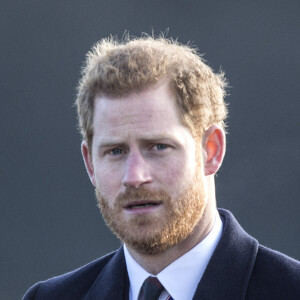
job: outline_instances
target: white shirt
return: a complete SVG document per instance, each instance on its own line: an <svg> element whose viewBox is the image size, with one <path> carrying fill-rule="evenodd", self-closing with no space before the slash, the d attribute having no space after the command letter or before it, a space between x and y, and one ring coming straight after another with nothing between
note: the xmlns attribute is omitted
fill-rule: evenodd
<svg viewBox="0 0 300 300"><path fill-rule="evenodd" d="M175 300L188 300L192 299L198 285L213 253L219 241L222 234L223 225L219 215L217 212L215 223L211 231L199 244L170 264L158 274L156 276L165 288L165 291L160 295L159 299L167 299L168 294ZM129 300L137 300L141 286L146 278L153 275L144 270L132 257L129 253L125 244L124 247L124 253L130 282L129 293Z"/></svg>

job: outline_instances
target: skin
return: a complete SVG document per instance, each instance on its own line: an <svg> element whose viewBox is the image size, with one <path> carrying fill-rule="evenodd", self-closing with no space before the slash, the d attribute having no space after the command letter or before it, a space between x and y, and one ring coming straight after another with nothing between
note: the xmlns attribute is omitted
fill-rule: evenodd
<svg viewBox="0 0 300 300"><path fill-rule="evenodd" d="M214 223L216 211L214 176L221 164L225 153L225 135L223 129L215 123L205 130L200 142L196 142L189 129L182 124L177 111L175 96L166 80L144 91L113 99L100 95L96 97L93 126L94 130L92 149L89 149L86 140L82 144L82 152L87 171L92 183L104 199L107 206L112 209L114 205L118 205L118 196L129 190L143 190L153 192L165 191L175 204L191 185L198 185L205 196L201 198L203 208L196 217L195 223L185 238L157 253L144 253L126 243L129 251L135 260L148 272L156 275L168 265L198 244L210 231ZM171 217L167 210L167 200L157 201L156 206L144 207L133 207L129 205L135 203L128 201L111 215L113 219L138 239L158 231L163 225L162 221ZM140 222L143 218L148 222L144 224Z"/></svg>

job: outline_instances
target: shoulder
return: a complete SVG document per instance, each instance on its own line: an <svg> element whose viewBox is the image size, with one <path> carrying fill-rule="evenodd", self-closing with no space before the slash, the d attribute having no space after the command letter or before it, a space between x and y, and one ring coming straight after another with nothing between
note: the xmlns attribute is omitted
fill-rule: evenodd
<svg viewBox="0 0 300 300"><path fill-rule="evenodd" d="M71 299L75 296L78 298L85 295L85 294L90 288L93 284L102 270L107 264L115 255L117 251L115 251L106 255L83 266L77 269L62 275L48 279L48 280L39 282L30 288L24 296L23 300L36 299Z"/></svg>
<svg viewBox="0 0 300 300"><path fill-rule="evenodd" d="M275 299L300 299L300 262L279 252L273 250L260 245L259 245L257 254L250 280L248 291L249 299L268 299L271 295Z"/></svg>
<svg viewBox="0 0 300 300"><path fill-rule="evenodd" d="M258 243L258 241L245 232L231 213L222 209L218 209L223 221L223 233L215 253L218 257L213 260L218 262L217 267L215 263L214 266L218 271L213 274L220 273L220 283L230 279L226 286L231 286L231 290L238 286L242 287L241 289L245 294L238 294L237 299L242 299L246 295L246 299L263 299L300 299L300 262L279 252L263 246ZM224 277L224 266L226 265L229 271ZM223 266L220 270L218 265Z"/></svg>

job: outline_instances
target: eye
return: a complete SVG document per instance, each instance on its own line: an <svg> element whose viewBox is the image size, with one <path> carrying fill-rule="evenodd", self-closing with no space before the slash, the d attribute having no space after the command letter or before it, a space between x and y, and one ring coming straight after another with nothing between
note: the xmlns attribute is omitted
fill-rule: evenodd
<svg viewBox="0 0 300 300"><path fill-rule="evenodd" d="M114 148L116 149L109 150L108 153L110 155L115 156L123 154L123 149L119 148Z"/></svg>
<svg viewBox="0 0 300 300"><path fill-rule="evenodd" d="M161 150L165 150L168 146L164 144L156 144L154 147L155 149L161 151Z"/></svg>

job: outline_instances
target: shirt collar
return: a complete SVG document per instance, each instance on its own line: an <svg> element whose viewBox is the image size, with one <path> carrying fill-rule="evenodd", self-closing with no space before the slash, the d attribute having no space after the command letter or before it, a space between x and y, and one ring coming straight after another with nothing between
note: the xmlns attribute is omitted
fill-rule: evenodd
<svg viewBox="0 0 300 300"><path fill-rule="evenodd" d="M214 226L208 235L196 246L173 262L164 269L156 276L171 296L172 298L177 300L188 299L192 299L193 296L206 268L213 253L219 241L222 234L223 225L219 215L217 212ZM129 300L136 300L138 296L141 286L146 278L153 275L144 270L132 257L129 253L125 243L124 245L124 253L130 282L129 295Z"/></svg>
<svg viewBox="0 0 300 300"><path fill-rule="evenodd" d="M123 246L124 251L127 268L129 279L130 284L129 291L129 300L137 300L138 298L139 292L142 285L146 278L150 277L148 276L153 276L145 270L133 259L128 250L125 244L124 243L124 248Z"/></svg>

